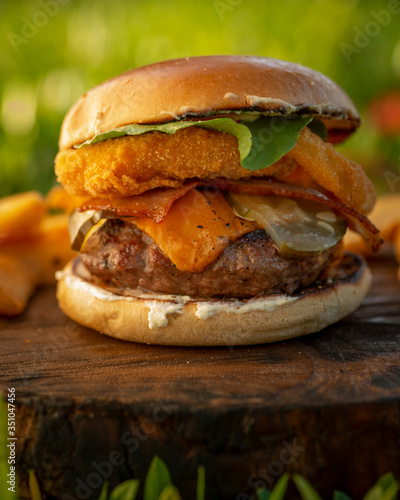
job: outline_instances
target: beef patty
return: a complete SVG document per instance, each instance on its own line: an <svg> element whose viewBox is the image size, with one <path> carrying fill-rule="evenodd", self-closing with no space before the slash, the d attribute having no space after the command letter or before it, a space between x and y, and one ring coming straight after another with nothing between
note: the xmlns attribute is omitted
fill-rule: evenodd
<svg viewBox="0 0 400 500"><path fill-rule="evenodd" d="M109 220L89 238L81 254L82 261L91 274L93 283L119 288L139 288L155 292L178 295L188 295L194 298L246 298L275 293L292 293L301 287L305 287L315 282L327 268L340 258L342 252L340 244L320 254L300 259L287 258L280 255L275 245L265 231L259 230L247 234L229 245L219 257L201 273L191 273L178 270L152 239L135 226L119 220Z"/></svg>

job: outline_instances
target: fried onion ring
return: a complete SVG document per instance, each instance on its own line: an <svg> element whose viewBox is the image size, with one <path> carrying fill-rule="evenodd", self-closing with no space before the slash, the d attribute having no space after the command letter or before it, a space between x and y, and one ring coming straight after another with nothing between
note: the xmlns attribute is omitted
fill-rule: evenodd
<svg viewBox="0 0 400 500"><path fill-rule="evenodd" d="M361 166L339 154L331 144L324 142L321 138L314 134L306 127L301 132L298 141L292 150L285 156L294 159L310 174L313 179L326 189L334 194L341 202L365 215L369 213L372 209L376 200L376 192L374 186L365 173Z"/></svg>

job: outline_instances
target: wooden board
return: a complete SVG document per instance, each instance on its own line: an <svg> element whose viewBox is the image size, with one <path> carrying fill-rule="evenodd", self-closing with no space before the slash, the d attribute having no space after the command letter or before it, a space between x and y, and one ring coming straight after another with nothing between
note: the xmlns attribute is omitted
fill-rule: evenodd
<svg viewBox="0 0 400 500"><path fill-rule="evenodd" d="M189 348L161 347L126 343L106 337L77 325L65 317L57 308L53 288L49 287L36 294L25 314L12 320L0 319L0 379L3 388L16 387L18 407L18 462L22 496L27 498L27 471L34 468L46 498L98 498L101 478L106 476L112 485L131 477L143 478L153 455L157 454L166 461L184 498L194 498L197 465L205 464L207 480L207 499L247 499L256 484L271 486L283 471L300 472L318 488L324 498L330 498L333 488L339 488L359 499L378 477L391 469L400 478L400 287L396 279L396 263L392 257L372 260L374 279L371 291L361 307L349 317L317 334L281 343L253 347Z"/></svg>

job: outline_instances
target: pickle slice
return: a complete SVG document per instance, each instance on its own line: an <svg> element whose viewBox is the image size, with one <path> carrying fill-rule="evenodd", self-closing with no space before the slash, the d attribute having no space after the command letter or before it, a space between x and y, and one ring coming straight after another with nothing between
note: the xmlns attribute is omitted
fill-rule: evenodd
<svg viewBox="0 0 400 500"><path fill-rule="evenodd" d="M112 211L106 210L89 210L81 212L78 210L74 210L69 217L69 228L71 247L73 250L80 251L85 240L91 230L103 220L110 218L115 218L116 216Z"/></svg>
<svg viewBox="0 0 400 500"><path fill-rule="evenodd" d="M317 202L298 198L294 199L280 196L252 195L230 192L226 195L228 201L237 214L247 219L259 222L271 238L282 255L299 258L319 253L332 247L339 242L346 232L347 226L345 219L336 215L333 210Z"/></svg>

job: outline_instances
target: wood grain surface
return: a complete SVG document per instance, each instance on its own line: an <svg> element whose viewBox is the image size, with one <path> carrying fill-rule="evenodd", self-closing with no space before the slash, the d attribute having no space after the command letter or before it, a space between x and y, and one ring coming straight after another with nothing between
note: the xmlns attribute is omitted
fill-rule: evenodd
<svg viewBox="0 0 400 500"><path fill-rule="evenodd" d="M276 344L246 347L194 348L159 347L127 343L106 337L77 325L63 315L57 306L52 287L42 289L32 300L29 308L20 318L0 320L0 379L2 388L16 387L18 408L18 463L21 497L28 498L27 471L34 468L46 499L98 499L101 481L106 477L112 486L131 477L143 479L153 455L158 454L169 466L173 480L186 499L194 499L197 465L204 464L206 469L207 499L248 499L256 484L271 487L282 472L300 472L317 487L324 498L329 498L334 488L342 489L357 499L384 473L390 470L400 477L400 286L396 279L396 263L392 257L381 257L371 261L374 278L372 289L361 307L349 317L317 334ZM292 490L289 497L298 498Z"/></svg>

